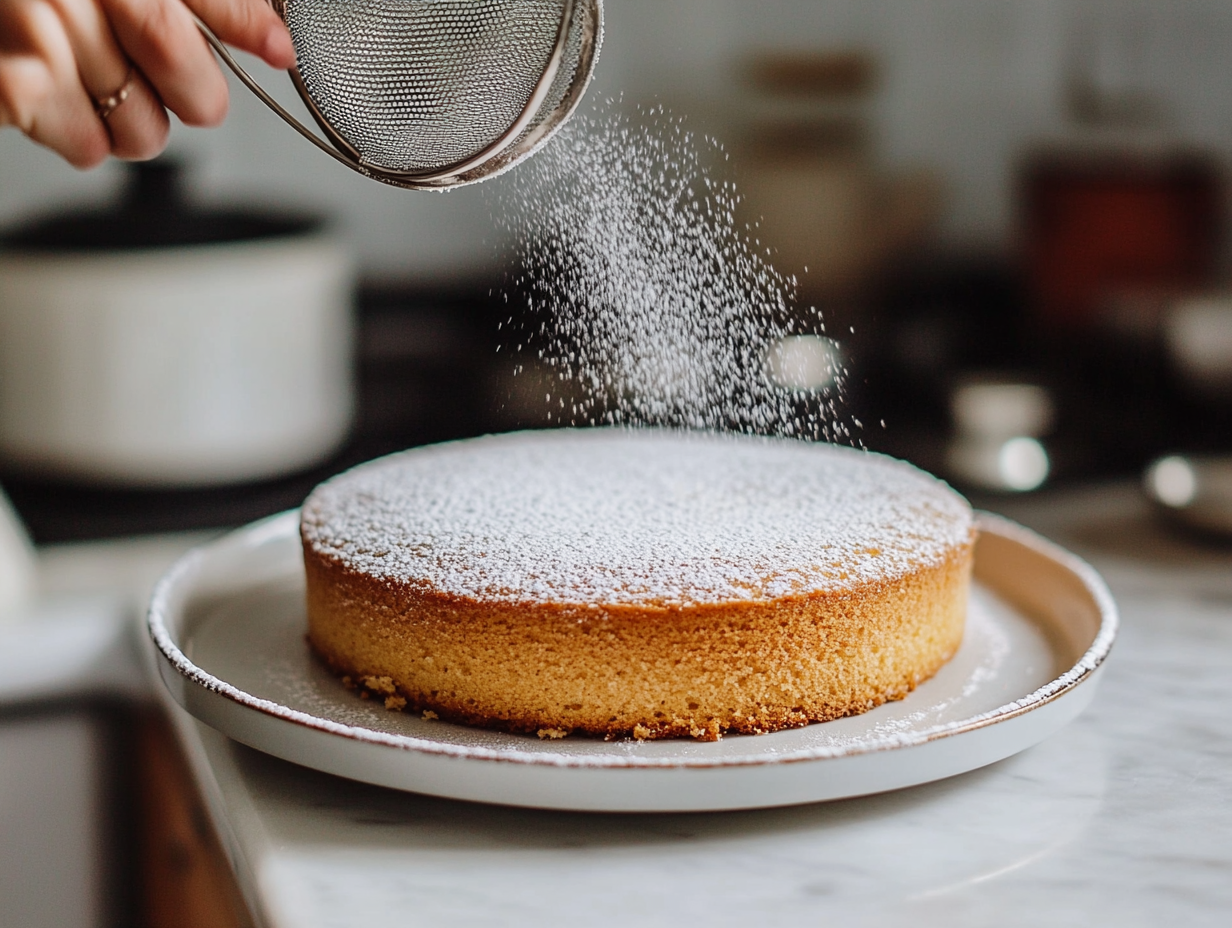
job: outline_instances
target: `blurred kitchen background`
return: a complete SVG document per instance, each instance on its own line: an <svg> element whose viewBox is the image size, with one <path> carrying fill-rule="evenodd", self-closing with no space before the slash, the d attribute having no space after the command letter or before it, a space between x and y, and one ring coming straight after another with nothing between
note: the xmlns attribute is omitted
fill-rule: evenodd
<svg viewBox="0 0 1232 928"><path fill-rule="evenodd" d="M606 44L589 104L619 95L624 109L660 102L722 140L732 154L732 170L782 269L801 276L803 305L818 305L837 344L798 345L798 354L838 352L851 371L848 403L866 445L912 458L964 485L1012 488L1135 470L1164 450L1217 451L1225 441L1232 374L1225 171L1232 149L1232 9L1214 0L1153 4L1136 0L876 0L870 2L611 0ZM218 131L176 130L169 154L185 168L180 219L132 234L188 244L238 237L263 245L313 237L332 254L283 255L279 271L250 267L242 273L298 279L301 293L267 284L283 315L259 324L222 290L206 294L188 272L144 293L145 316L104 323L82 306L79 289L97 292L91 272L53 297L11 283L29 298L73 302L94 327L73 346L49 344L81 326L66 314L37 334L28 320L3 330L11 360L5 365L9 426L0 421L5 487L39 543L235 522L296 502L323 472L404 446L544 421L532 378L519 385L497 360L494 293L503 286L497 184L436 196L408 195L348 174L298 140L249 94L237 88L227 124ZM225 490L149 491L132 486L176 483L176 464L144 465L136 433L132 451L53 435L52 418L74 414L107 432L105 401L85 374L64 381L23 337L60 358L106 353L138 390L134 365L165 365L154 377L203 378L222 363L264 365L251 391L317 391L317 408L294 411L293 395L250 412L249 437L220 435L239 411L220 411L213 441L233 466L201 464L180 483L222 483ZM83 175L9 131L0 137L0 227L17 250L41 234L45 257L83 243L118 277L145 278L142 252L107 258L118 219L96 216L95 230L29 229L30 221L117 204L129 179L118 163ZM312 386L309 369L329 364L330 344L297 346L301 371L262 360L260 338L333 324L332 346L341 351L345 336L326 305L297 315L286 304L346 299L338 290L353 279L357 311L353 348L357 416L347 428L344 374ZM175 322L188 361L173 362L172 334L149 334L178 291L194 293L198 319ZM165 434L182 409L201 417L208 399L164 396L163 409L140 411ZM261 418L300 417L299 433L274 436L238 460ZM66 413L45 395L54 386L71 406L73 393L93 392L94 408ZM260 304L251 277L201 267L196 280L226 278ZM1022 472L1007 478L994 458L1017 437ZM200 382L197 392L243 406L242 390ZM284 77L252 67L291 106L295 101ZM157 212L169 180L144 178ZM140 348L119 334L125 324L147 334ZM185 435L182 455L210 456ZM38 281L50 261L24 271ZM194 324L214 334L204 346Z"/></svg>
<svg viewBox="0 0 1232 928"><path fill-rule="evenodd" d="M817 305L827 324L787 346L793 370L770 372L803 398L826 393L833 357L850 369L848 407L865 446L913 459L984 501L1066 485L1148 476L1148 488L1162 504L1187 509L1232 447L1232 248L1227 232L1232 138L1232 4L1218 0L606 0L607 35L589 103L616 97L622 110L660 103L724 142L747 209L782 270L800 276L802 326ZM296 505L317 481L353 463L416 444L547 423L541 388L497 355L505 276L500 228L491 217L506 178L448 194L410 194L354 176L309 147L233 81L231 116L218 131L175 129L167 160L140 172L115 163L81 174L12 131L0 133L0 479L14 510L0 534L0 608L25 635L35 614L70 621L74 603L88 602L96 615L131 617L167 556L208 533ZM158 794L157 771L136 792L115 772L158 741L157 720L134 725L123 656L99 677L23 688L30 659L5 644L0 687L0 925L155 923L159 904L149 841L180 841L183 882L204 827L187 805L157 829L140 796ZM295 106L288 80L244 59L278 98ZM89 660L125 647L100 637ZM22 909L32 886L42 887L39 906ZM39 861L78 860L72 869Z"/></svg>

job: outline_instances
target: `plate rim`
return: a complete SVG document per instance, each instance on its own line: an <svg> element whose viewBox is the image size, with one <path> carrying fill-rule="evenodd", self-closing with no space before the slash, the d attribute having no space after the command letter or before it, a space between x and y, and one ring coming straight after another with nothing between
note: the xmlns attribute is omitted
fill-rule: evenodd
<svg viewBox="0 0 1232 928"><path fill-rule="evenodd" d="M999 515L977 510L976 525L979 530L1015 542L1069 570L1092 596L1100 614L1100 625L1091 644L1071 667L1027 695L987 712L914 732L898 732L850 745L813 747L780 754L767 753L736 757L638 757L613 753L584 755L520 752L480 746L454 744L417 736L397 734L336 722L253 695L217 677L192 662L173 639L165 618L174 595L218 546L249 535L254 545L283 536L286 523L298 525L298 507L254 522L193 549L179 559L155 586L147 614L147 630L161 663L189 682L212 694L277 721L367 745L426 755L536 767L604 770L627 769L709 769L773 766L857 757L918 746L987 728L1022 716L1065 696L1093 677L1106 661L1117 636L1119 617L1114 598L1100 574L1083 559L1037 533ZM187 708L164 677L163 683L179 704Z"/></svg>

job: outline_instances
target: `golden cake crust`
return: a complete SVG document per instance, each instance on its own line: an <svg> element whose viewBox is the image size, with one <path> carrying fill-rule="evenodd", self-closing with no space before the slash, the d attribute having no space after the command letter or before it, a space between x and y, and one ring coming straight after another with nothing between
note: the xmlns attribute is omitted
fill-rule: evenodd
<svg viewBox="0 0 1232 928"><path fill-rule="evenodd" d="M575 732L606 736L718 738L723 732L762 733L853 714L905 695L953 655L962 639L974 535L969 507L944 485L899 462L852 451L790 443L599 430L483 439L409 453L357 469L320 487L305 504L303 526L310 642L331 667L387 702L455 721L554 738ZM680 487L660 477L693 473Z"/></svg>

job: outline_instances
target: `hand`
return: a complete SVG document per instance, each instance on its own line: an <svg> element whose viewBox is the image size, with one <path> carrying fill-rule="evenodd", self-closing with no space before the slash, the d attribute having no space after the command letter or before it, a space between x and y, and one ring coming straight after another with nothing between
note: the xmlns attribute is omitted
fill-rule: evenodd
<svg viewBox="0 0 1232 928"><path fill-rule="evenodd" d="M194 12L227 43L259 56L276 69L294 66L295 53L285 26L265 0L0 0L0 127L12 125L82 169L97 165L109 155L134 160L154 158L167 144L170 110L189 126L213 126L224 120L228 105L228 86L214 57L191 17Z"/></svg>

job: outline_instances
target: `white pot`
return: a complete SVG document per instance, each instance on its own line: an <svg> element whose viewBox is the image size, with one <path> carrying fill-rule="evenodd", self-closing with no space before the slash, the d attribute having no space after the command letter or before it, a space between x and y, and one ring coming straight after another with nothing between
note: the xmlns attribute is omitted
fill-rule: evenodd
<svg viewBox="0 0 1232 928"><path fill-rule="evenodd" d="M97 481L153 486L204 486L267 478L301 469L328 456L346 437L352 417L351 365L354 268L346 252L326 235L314 234L256 241L134 251L0 254L0 455L19 466Z"/></svg>

